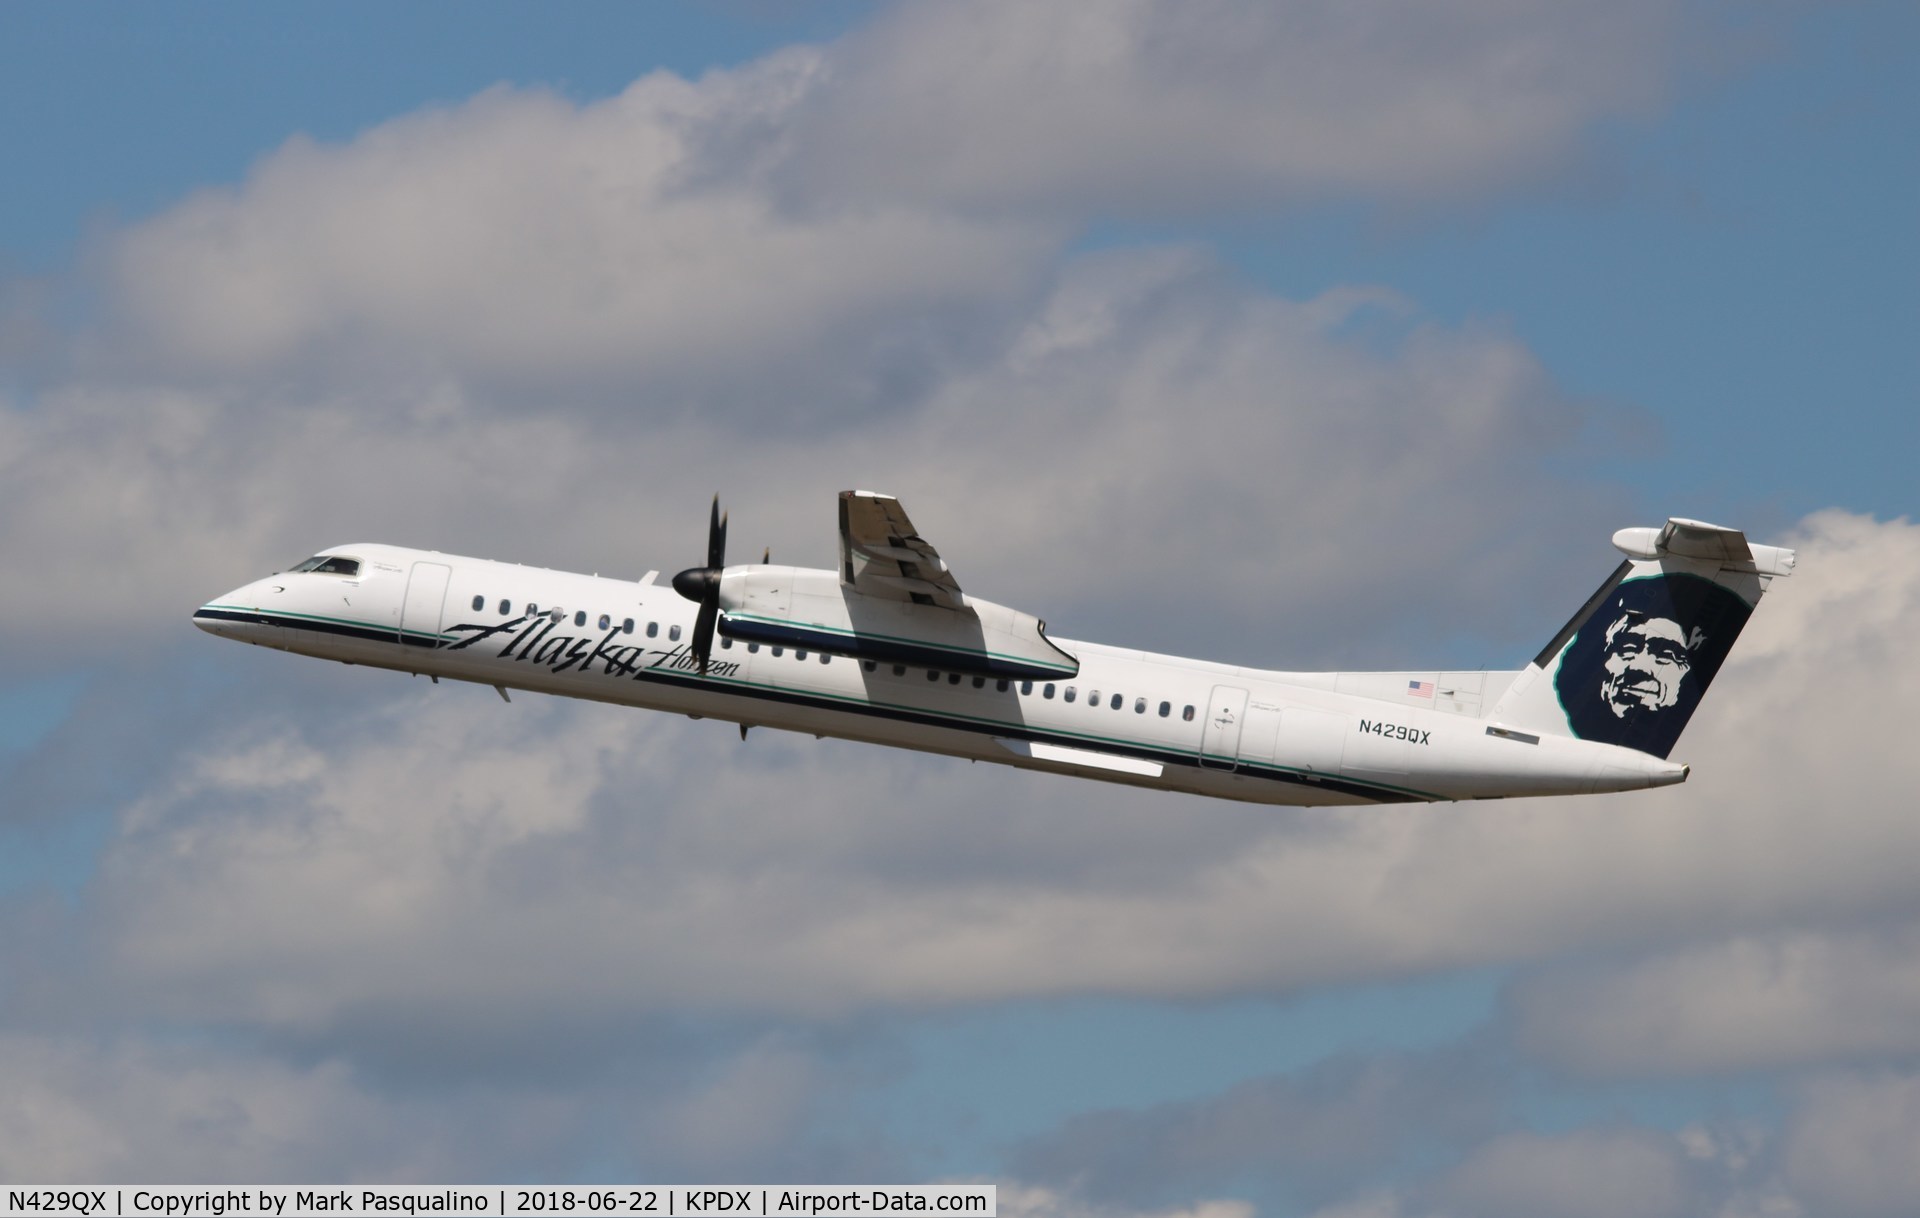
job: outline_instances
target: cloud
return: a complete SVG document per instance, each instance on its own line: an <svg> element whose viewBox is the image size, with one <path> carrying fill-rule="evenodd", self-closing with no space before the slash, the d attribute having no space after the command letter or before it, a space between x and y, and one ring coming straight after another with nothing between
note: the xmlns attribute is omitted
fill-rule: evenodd
<svg viewBox="0 0 1920 1218"><path fill-rule="evenodd" d="M1912 1152L1920 1133L1920 1077L1909 1074L1881 1072L1826 1076L1809 1082L1790 1124L1784 1148L1784 1176L1796 1193L1809 1201L1809 1212L1841 1218L1876 1218L1913 1213L1920 1204L1920 1166Z"/></svg>
<svg viewBox="0 0 1920 1218"><path fill-rule="evenodd" d="M1719 940L1606 967L1571 966L1549 970L1519 987L1514 998L1521 1035L1534 1053L1591 1075L1663 1075L1764 1070L1796 1065L1908 1055L1920 1050L1920 933L1909 925L1834 933L1807 931Z"/></svg>
<svg viewBox="0 0 1920 1218"><path fill-rule="evenodd" d="M1342 1056L1289 1073L1251 1079L1204 1097L1076 1116L1020 1146L1009 1161L1016 1177L1070 1190L1075 1196L1135 1204L1221 1192L1227 1182L1266 1211L1313 1213L1318 1218L1569 1218L1591 1215L1715 1215L1719 1218L1798 1218L1829 1211L1812 1167L1844 1177L1848 1164L1800 1148L1803 1131L1819 1114L1854 1102L1853 1076L1830 1076L1789 1091L1784 1124L1718 1120L1671 1129L1632 1124L1606 1112L1615 1101L1560 1088L1513 1057L1498 1024L1433 1050ZM1531 1128L1543 1103L1556 1112L1552 1131ZM1804 1180L1787 1165L1796 1152L1809 1167ZM1837 1121L1830 1144L1844 1147L1845 1121Z"/></svg>
<svg viewBox="0 0 1920 1218"><path fill-rule="evenodd" d="M1352 289L1297 303L1221 283L1211 262L1173 250L1079 259L995 367L949 382L915 421L913 441L889 447L939 451L947 460L910 469L933 495L953 502L984 483L995 493L973 497L963 537L1037 583L1065 565L1108 599L1124 596L1145 620L1284 596L1302 634L1325 621L1365 634L1393 590L1422 587L1451 622L1502 611L1477 580L1510 585L1530 567L1554 572L1562 549L1532 529L1500 546L1466 544L1501 529L1486 497L1459 493L1466 484L1499 481L1567 522L1600 517L1603 495L1547 487L1538 463L1579 435L1584 412L1559 394L1529 352L1497 329L1443 329L1406 316L1406 304L1386 294ZM1262 612L1232 623L1263 634L1275 615Z"/></svg>
<svg viewBox="0 0 1920 1218"><path fill-rule="evenodd" d="M1069 1189L1074 1196L1138 1205L1160 1198L1217 1194L1227 1182L1266 1211L1312 1213L1315 1218L1596 1218L1714 1215L1718 1218L1795 1218L1857 1210L1828 1207L1841 1194L1827 1186L1851 1167L1840 1110L1858 1103L1849 1078L1828 1078L1792 1094L1784 1130L1766 1125L1719 1123L1660 1129L1598 1116L1591 1095L1560 1092L1504 1058L1505 1047L1484 1032L1439 1050L1324 1062L1292 1074L1255 1079L1203 1098L1072 1118L1054 1133L1027 1143L1013 1160L1017 1177ZM1575 1115L1551 1132L1526 1127L1539 1119L1528 1111L1544 1101ZM1904 1168L1864 1173L1877 1196L1899 1197ZM1302 1103L1296 1119L1270 1120L1281 1108L1250 1099L1283 1097ZM1831 1112L1831 1136L1816 1148L1800 1133ZM1896 1145L1895 1136L1871 1140L1862 1157ZM1887 1108L1882 1095L1859 1106Z"/></svg>
<svg viewBox="0 0 1920 1218"><path fill-rule="evenodd" d="M765 1039L730 1060L704 1088L666 1115L653 1135L665 1152L684 1165L710 1168L772 1159L793 1140L818 1086L818 1061L809 1053Z"/></svg>
<svg viewBox="0 0 1920 1218"><path fill-rule="evenodd" d="M392 1107L369 1097L339 1065L299 1066L234 1050L121 1036L101 1043L71 1036L0 1035L0 1176L53 1183L135 1179L155 1183L217 1181L235 1183L293 1178L434 1178L445 1165L444 1147Z"/></svg>
<svg viewBox="0 0 1920 1218"><path fill-rule="evenodd" d="M728 1181L901 1178L905 1161L882 1129L844 1146L823 1128L822 1113L846 1088L823 1074L831 1059L798 1038L751 1034L662 1037L647 1028L597 1052L591 1072L464 1073L449 1078L352 1063L336 1056L281 1052L181 1025L141 1028L136 1017L97 1036L68 1022L54 1031L0 1031L0 1174L49 1184L131 1179L160 1183L501 1181L562 1178L607 1180L610 1162L634 1179L685 1173Z"/></svg>
<svg viewBox="0 0 1920 1218"><path fill-rule="evenodd" d="M1672 1138L1641 1130L1583 1130L1568 1134L1511 1133L1489 1141L1448 1174L1437 1190L1451 1212L1485 1218L1672 1218L1701 1212L1691 1194L1680 1149Z"/></svg>
<svg viewBox="0 0 1920 1218"><path fill-rule="evenodd" d="M1290 148L1331 114L1392 134L1380 148L1344 130L1330 144L1403 182L1422 175L1402 138L1451 163L1431 125L1455 121L1485 167L1532 159L1614 105L1559 60L1612 61L1621 39L1661 39L1644 11L1573 17L1525 4L1464 4L1447 17L1313 4L1277 11L1140 5L1052 16L1021 6L892 10L847 39L688 79L656 71L614 97L580 106L540 89L496 88L463 103L401 116L336 145L296 138L264 155L240 184L203 190L152 219L102 234L82 276L99 306L32 399L0 412L0 506L47 583L0 588L0 627L155 637L217 591L323 545L373 538L584 569L676 564L697 549L702 504L723 489L740 532L803 561L831 561L831 493L858 484L903 494L976 592L1037 610L1063 628L1194 652L1193 632L1246 634L1257 651L1220 658L1293 665L1416 660L1395 606L1418 588L1434 639L1496 634L1523 655L1559 613L1485 587L1573 588L1589 579L1563 540L1618 528L1619 498L1544 467L1610 420L1559 392L1529 350L1496 325L1439 325L1391 293L1359 286L1292 301L1249 288L1191 246L1071 254L1081 210L982 209L938 184L939 135L912 158L872 145L854 120L930 113L938 71L890 81L879 68L978 44L980 80L940 102L963 128L987 118L966 106L1019 95L1033 63L1064 55L1072 88L1150 161L1125 167L1041 107L1025 121L1047 164L1151 181L1230 181L1150 163L1171 150L1229 164L1233 146ZM849 160L857 147L935 189L902 190L833 170L834 187L796 196L792 168ZM1317 89L1371 96L1378 105L1302 109ZM1545 126L1521 136L1475 117L1482 104ZM1515 103L1543 88L1577 97L1565 106ZM1173 627L1197 598L1221 616ZM49 593L67 606L57 625L36 620ZM1382 631L1405 652L1383 658Z"/></svg>
<svg viewBox="0 0 1920 1218"><path fill-rule="evenodd" d="M1251 1218L1255 1211L1247 1202L1229 1199L1211 1199L1166 1209L1144 1210L1129 1206L1093 1204L1071 1192L1021 1183L999 1183L997 1190L997 1211L1008 1218Z"/></svg>
<svg viewBox="0 0 1920 1218"><path fill-rule="evenodd" d="M1579 436L1587 412L1558 393L1527 349L1496 328L1437 326L1386 294L1353 290L1292 302L1236 284L1196 250L1167 249L1083 257L1057 267L1043 296L1004 318L1007 340L967 369L948 369L916 400L857 423L824 416L806 436L779 436L739 421L501 413L452 380L372 379L355 390L150 389L76 382L47 393L34 410L0 414L0 508L20 525L20 553L51 581L0 586L0 621L19 629L152 639L218 592L333 543L378 539L584 570L672 569L698 552L707 496L723 489L745 554L764 542L794 562L832 564L834 492L858 484L899 493L972 592L1043 613L1061 634L1131 629L1140 643L1205 654L1192 629L1240 630L1275 663L1371 652L1374 664L1415 661L1418 640L1400 639L1391 661L1373 644L1411 588L1423 589L1433 633L1513 631L1520 654L1565 610L1488 589L1560 590L1571 603L1605 566L1599 539L1621 521L1605 493L1548 476L1543 464ZM1523 525L1479 489L1492 483L1535 507ZM34 612L51 594L67 608L54 622ZM1590 538L1586 553L1564 544L1569 534Z"/></svg>
<svg viewBox="0 0 1920 1218"><path fill-rule="evenodd" d="M1479 1053L1453 1050L1419 1055L1384 1054L1336 1058L1295 1074L1253 1079L1203 1099L1078 1115L1048 1135L1028 1141L1011 1159L1012 1172L1022 1179L1067 1184L1094 1200L1153 1200L1189 1196L1227 1180L1308 1203L1344 1193L1390 1172L1404 1156L1468 1147L1493 1129L1505 1102L1493 1063Z"/></svg>
<svg viewBox="0 0 1920 1218"><path fill-rule="evenodd" d="M996 213L1142 214L1244 209L1340 196L1391 202L1458 198L1533 179L1566 162L1595 123L1644 114L1661 98L1674 50L1672 23L1659 5L1573 7L1520 0L1455 0L1439 5L1309 2L1265 6L1134 2L1065 9L1006 3L960 8L903 5L826 51L820 85L800 98L791 132L783 132L783 179L800 199L921 198Z"/></svg>
<svg viewBox="0 0 1920 1218"><path fill-rule="evenodd" d="M109 237L100 254L112 327L95 360L146 377L223 381L239 376L285 377L291 368L325 384L446 373L531 401L645 402L653 417L747 411L776 426L783 411L762 409L757 389L776 381L816 415L857 416L906 395L1025 290L1058 241L1046 228L880 204L803 218L779 212L755 182L693 182L688 164L706 151L699 132L720 119L776 123L815 69L810 53L795 51L693 83L663 72L643 77L618 96L580 107L544 91L497 88L459 105L400 117L333 147L297 137L260 160L240 187L206 189L155 218Z"/></svg>
<svg viewBox="0 0 1920 1218"><path fill-rule="evenodd" d="M336 145L295 137L262 157L238 186L205 188L154 218L100 236L87 270L105 322L78 350L81 366L135 380L232 387L237 381L334 386L452 378L481 400L649 419L733 418L787 435L890 411L1004 342L1089 214L1258 205L1336 193L1391 200L1465 196L1564 161L1595 123L1643 110L1659 97L1673 42L1660 6L1640 2L1582 11L1528 0L1452 0L1443 7L1311 2L1271 8L1136 2L1067 13L1005 3L956 9L902 5L827 47L795 47L695 80L656 70L613 97L579 106L545 90L497 87L464 102L397 117Z"/></svg>

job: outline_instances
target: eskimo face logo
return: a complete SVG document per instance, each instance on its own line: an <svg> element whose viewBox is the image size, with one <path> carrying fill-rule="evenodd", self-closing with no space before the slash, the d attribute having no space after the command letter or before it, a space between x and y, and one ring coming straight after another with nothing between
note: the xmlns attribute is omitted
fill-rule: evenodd
<svg viewBox="0 0 1920 1218"><path fill-rule="evenodd" d="M1696 627L1690 632L1670 618L1645 616L1628 611L1614 620L1605 631L1606 648L1599 696L1616 718L1625 719L1631 714L1667 710L1679 704L1682 686L1692 668L1691 654L1705 639L1704 631Z"/></svg>
<svg viewBox="0 0 1920 1218"><path fill-rule="evenodd" d="M1553 678L1555 691L1575 735L1666 757L1751 613L1750 605L1732 591L1707 579L1686 574L1662 575L1628 580L1618 585L1578 630L1561 655Z"/></svg>

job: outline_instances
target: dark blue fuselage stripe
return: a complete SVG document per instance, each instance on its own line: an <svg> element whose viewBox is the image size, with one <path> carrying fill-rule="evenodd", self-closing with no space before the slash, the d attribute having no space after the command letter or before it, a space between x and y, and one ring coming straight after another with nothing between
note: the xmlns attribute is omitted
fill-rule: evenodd
<svg viewBox="0 0 1920 1218"><path fill-rule="evenodd" d="M1338 778L1314 778L1287 770L1239 761L1230 769L1224 765L1202 766L1197 755L1159 750L1143 746L1115 745L1009 724L986 724L928 712L843 702L771 687L731 688L690 673L645 668L633 674L636 678L750 700L775 702L804 708L861 715L931 727L1061 746L1183 767L1236 774L1352 796L1380 803L1421 802L1421 796ZM262 612L250 613L202 609L194 617L311 631L394 645L400 643L392 631L286 617ZM437 645L430 636L407 637L405 645L430 647Z"/></svg>

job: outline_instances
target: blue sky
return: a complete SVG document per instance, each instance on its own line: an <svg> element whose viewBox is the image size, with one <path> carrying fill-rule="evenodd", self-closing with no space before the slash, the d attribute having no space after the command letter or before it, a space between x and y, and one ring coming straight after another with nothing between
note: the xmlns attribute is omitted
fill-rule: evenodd
<svg viewBox="0 0 1920 1218"><path fill-rule="evenodd" d="M1903 608L1920 582L1911 463L1920 446L1920 167L1910 145L1920 24L1910 5L1575 6L1459 0L1414 13L1376 5L1017 6L14 5L0 12L0 137L14 185L0 214L0 488L15 586L0 595L0 845L0 1094L0 1174L13 1178L999 1179L1007 1212L1292 1214L1899 1212L1920 1200L1912 1178L1842 1179L1836 1146L1920 1093L1920 1020L1897 984L1920 917L1897 874L1913 760L1874 723L1919 665ZM612 708L516 704L219 646L187 627L191 605L318 546L363 536L586 570L679 566L717 488L752 544L824 562L830 492L844 483L899 492L968 583L1085 636L1280 667L1509 663L1527 656L1608 568L1612 528L1693 514L1801 546L1804 567L1683 747L1700 777L1657 798L1337 814L1226 807L778 736L753 743ZM1634 1193L1537 1192L1536 1174L1646 1184ZM1630 1036L1654 992L1675 1006ZM1756 991L1751 1019L1715 1003Z"/></svg>

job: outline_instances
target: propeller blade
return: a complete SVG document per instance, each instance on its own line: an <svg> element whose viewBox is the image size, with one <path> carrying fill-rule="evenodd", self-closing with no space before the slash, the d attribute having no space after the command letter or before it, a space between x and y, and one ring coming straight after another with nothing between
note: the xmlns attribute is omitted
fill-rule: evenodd
<svg viewBox="0 0 1920 1218"><path fill-rule="evenodd" d="M697 661L699 673L703 676L707 674L713 637L719 610L717 596L702 601L698 613L691 643L692 652Z"/></svg>
<svg viewBox="0 0 1920 1218"><path fill-rule="evenodd" d="M707 566L682 570L673 577L672 586L678 594L700 605L690 645L702 677L708 673L713 638L717 624L721 581L725 563L725 552L728 518L721 512L717 493L711 506Z"/></svg>
<svg viewBox="0 0 1920 1218"><path fill-rule="evenodd" d="M720 510L716 493L712 505L707 562L708 567L717 569L724 567L728 518Z"/></svg>

